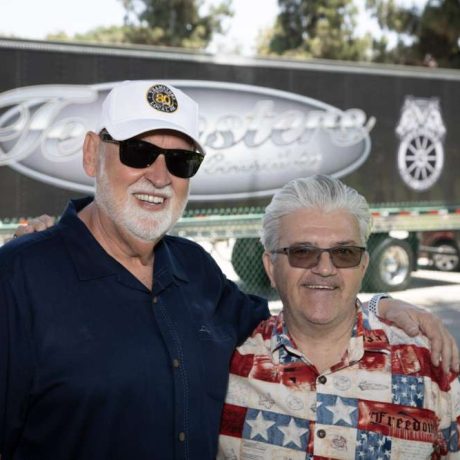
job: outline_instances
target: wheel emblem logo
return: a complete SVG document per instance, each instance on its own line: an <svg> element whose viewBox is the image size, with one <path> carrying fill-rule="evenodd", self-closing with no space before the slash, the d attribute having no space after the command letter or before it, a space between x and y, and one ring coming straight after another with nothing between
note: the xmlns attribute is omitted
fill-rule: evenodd
<svg viewBox="0 0 460 460"><path fill-rule="evenodd" d="M435 98L427 99L407 97L402 108L400 120L397 127L396 132L400 139L400 143L398 151L398 170L405 183L411 188L418 191L423 191L432 187L438 179L443 169L444 163L444 153L443 140L446 130L441 114L439 100Z"/></svg>

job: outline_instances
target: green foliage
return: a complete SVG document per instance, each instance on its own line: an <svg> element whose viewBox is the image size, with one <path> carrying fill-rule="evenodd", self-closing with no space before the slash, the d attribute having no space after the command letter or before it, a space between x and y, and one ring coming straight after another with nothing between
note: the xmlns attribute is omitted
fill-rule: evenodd
<svg viewBox="0 0 460 460"><path fill-rule="evenodd" d="M327 2L320 0L278 0L280 11L272 31L267 31L260 41L258 49L259 54L278 55L309 58L321 58L351 60L367 60L367 53L371 46L371 40L370 36L356 37L354 33L356 25L357 9L352 0L331 0Z"/></svg>
<svg viewBox="0 0 460 460"><path fill-rule="evenodd" d="M60 32L52 34L48 34L46 38L49 40L70 41L79 41L103 43L107 44L112 43L128 43L127 36L129 28L125 26L110 26L108 27L99 27L85 33L77 34L74 36L69 36L64 32Z"/></svg>
<svg viewBox="0 0 460 460"><path fill-rule="evenodd" d="M456 0L431 0L427 2L424 8L408 7L395 4L394 0L366 0L366 6L369 12L377 19L379 24L384 31L396 34L397 40L396 46L391 49L382 42L374 42L374 56L377 61L421 65L436 66L460 68L460 2Z"/></svg>
<svg viewBox="0 0 460 460"><path fill-rule="evenodd" d="M121 0L126 10L125 23L131 27L129 37L130 43L139 43L200 49L206 47L210 42L214 34L222 32L222 20L233 15L231 8L231 0L224 0L219 4L210 6L207 13L203 12L204 0Z"/></svg>
<svg viewBox="0 0 460 460"><path fill-rule="evenodd" d="M78 34L71 38L63 32L47 36L47 39L87 41L102 43L119 43L144 44L148 45L182 47L192 49L205 49L216 33L223 33L222 23L224 19L233 15L231 8L231 0L223 0L219 5L212 4L205 13L202 0L120 0L125 8L125 24L121 26L99 27L82 34Z"/></svg>
<svg viewBox="0 0 460 460"><path fill-rule="evenodd" d="M321 58L351 60L368 60L387 63L451 67L460 68L460 0L428 0L424 7L408 6L408 2L403 3L398 0L366 0L365 4L368 14L376 19L381 30L377 39L370 36L356 37L355 32L357 17L356 0L333 0L326 2L322 0L278 0L280 11L273 28L265 31L259 38L258 53L264 55L280 55L303 58Z"/></svg>
<svg viewBox="0 0 460 460"><path fill-rule="evenodd" d="M365 0L367 13L376 19L382 33L376 38L369 35L357 37L355 33L357 18L356 0L278 0L279 12L273 27L262 32L259 36L258 53L262 55L279 55L298 58L320 58L350 60L363 60L388 63L437 66L460 68L460 0L428 0L424 7L408 6L408 2L402 3L398 0ZM125 8L124 26L101 27L69 38L64 32L48 36L49 39L90 41L104 43L129 43L202 49L207 47L215 35L224 32L222 24L233 15L231 0L222 0L218 5L215 1L205 10L205 0L119 0Z"/></svg>

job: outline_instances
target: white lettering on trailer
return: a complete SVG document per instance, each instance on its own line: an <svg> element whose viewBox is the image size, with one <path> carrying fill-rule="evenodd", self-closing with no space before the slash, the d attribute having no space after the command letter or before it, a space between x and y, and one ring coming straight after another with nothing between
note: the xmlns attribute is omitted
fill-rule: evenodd
<svg viewBox="0 0 460 460"><path fill-rule="evenodd" d="M271 195L289 180L297 177L319 173L342 177L357 169L368 157L371 145L369 133L376 121L357 108L343 110L304 96L268 88L220 82L184 80L168 80L163 83L170 83L185 91L200 104L200 139L208 154L200 170L191 183L191 200L221 200ZM81 149L85 132L96 128L98 115L103 98L116 82L96 85L43 85L18 88L0 94L0 165L7 165L24 174L49 184L82 192L93 192L93 181L85 175L81 163Z"/></svg>

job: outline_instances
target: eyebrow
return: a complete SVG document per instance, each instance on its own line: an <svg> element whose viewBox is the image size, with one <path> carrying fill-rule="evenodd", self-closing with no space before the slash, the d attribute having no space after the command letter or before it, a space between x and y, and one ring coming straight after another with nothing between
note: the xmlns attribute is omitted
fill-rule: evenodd
<svg viewBox="0 0 460 460"><path fill-rule="evenodd" d="M333 245L331 247L341 246L354 245L362 244L352 239L350 240L339 241L331 244ZM298 245L305 245L318 247L316 246L318 245L309 241L299 241L292 243L291 246Z"/></svg>

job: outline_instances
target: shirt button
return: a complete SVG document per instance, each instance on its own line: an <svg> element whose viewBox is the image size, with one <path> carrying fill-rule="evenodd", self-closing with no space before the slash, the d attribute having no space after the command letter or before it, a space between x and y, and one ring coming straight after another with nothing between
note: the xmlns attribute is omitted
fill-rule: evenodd
<svg viewBox="0 0 460 460"><path fill-rule="evenodd" d="M180 432L178 437L180 442L184 442L185 441L185 437L186 437L184 432Z"/></svg>
<svg viewBox="0 0 460 460"><path fill-rule="evenodd" d="M176 368L180 367L180 361L177 359L173 359L173 367Z"/></svg>
<svg viewBox="0 0 460 460"><path fill-rule="evenodd" d="M318 378L319 383L324 384L328 381L327 380L326 376L322 375Z"/></svg>
<svg viewBox="0 0 460 460"><path fill-rule="evenodd" d="M156 296L152 298L152 303L155 304L157 303L158 299Z"/></svg>
<svg viewBox="0 0 460 460"><path fill-rule="evenodd" d="M317 431L317 436L322 439L326 437L326 431L322 429L321 429Z"/></svg>

